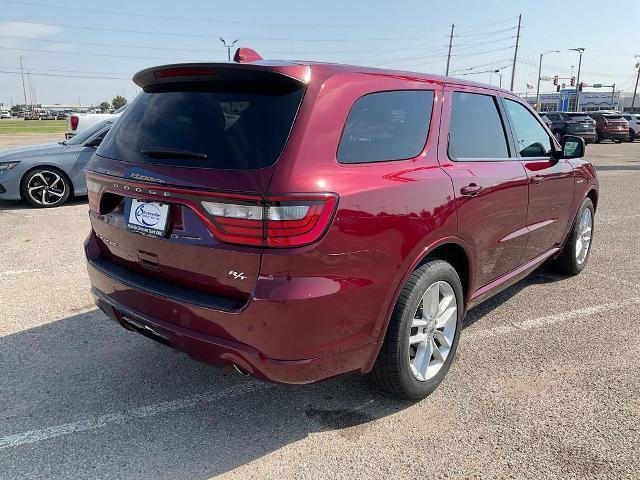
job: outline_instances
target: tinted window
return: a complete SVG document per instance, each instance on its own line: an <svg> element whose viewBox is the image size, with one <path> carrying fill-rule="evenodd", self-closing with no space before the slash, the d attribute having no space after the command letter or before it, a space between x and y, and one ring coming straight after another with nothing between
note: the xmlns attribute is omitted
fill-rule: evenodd
<svg viewBox="0 0 640 480"><path fill-rule="evenodd" d="M511 100L506 99L505 104L514 132L516 143L521 157L541 157L550 156L552 149L551 139L546 131L529 110L519 103Z"/></svg>
<svg viewBox="0 0 640 480"><path fill-rule="evenodd" d="M567 114L571 120L580 121L592 121L591 117L585 114L579 113L569 113Z"/></svg>
<svg viewBox="0 0 640 480"><path fill-rule="evenodd" d="M114 122L111 120L105 120L100 122L84 131L76 135L70 139L65 142L69 145L74 145L81 144L91 139L97 133L101 131Z"/></svg>
<svg viewBox="0 0 640 480"><path fill-rule="evenodd" d="M502 121L497 108L494 97L486 95L457 92L453 92L452 101L451 121L449 145L448 149L450 158L455 159L501 159L509 157L506 138Z"/></svg>
<svg viewBox="0 0 640 480"><path fill-rule="evenodd" d="M561 116L557 114L549 114L546 116L550 119L548 120L557 121L561 120Z"/></svg>
<svg viewBox="0 0 640 480"><path fill-rule="evenodd" d="M297 84L278 85L274 84L203 84L160 86L157 91L141 93L126 109L98 150L98 155L130 162L219 169L253 169L266 167L275 163L284 147L304 92L303 88Z"/></svg>
<svg viewBox="0 0 640 480"><path fill-rule="evenodd" d="M361 163L405 159L417 156L423 150L429 129L434 93L429 91L394 91L369 94L357 100L353 106L348 116L338 150L337 158L340 163Z"/></svg>

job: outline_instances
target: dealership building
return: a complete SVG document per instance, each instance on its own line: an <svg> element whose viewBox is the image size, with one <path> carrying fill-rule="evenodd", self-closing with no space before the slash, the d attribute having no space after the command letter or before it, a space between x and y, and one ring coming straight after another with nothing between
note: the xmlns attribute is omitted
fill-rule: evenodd
<svg viewBox="0 0 640 480"><path fill-rule="evenodd" d="M636 96L636 100L633 109L631 108L633 92L610 91L584 91L580 92L579 111L615 110L620 111L640 113L640 95ZM540 93L540 111L576 111L576 93L575 89L563 89L559 92L547 93ZM535 107L536 95L527 93L523 97L529 104Z"/></svg>

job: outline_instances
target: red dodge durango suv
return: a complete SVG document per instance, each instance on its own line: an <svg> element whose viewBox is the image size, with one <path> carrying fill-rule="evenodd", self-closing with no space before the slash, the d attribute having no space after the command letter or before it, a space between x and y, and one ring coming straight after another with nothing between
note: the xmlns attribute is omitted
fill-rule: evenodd
<svg viewBox="0 0 640 480"><path fill-rule="evenodd" d="M133 79L143 90L107 135L87 167L91 228L85 247L92 292L100 309L124 327L181 350L202 361L233 368L267 381L302 384L350 372L370 373L381 387L403 398L418 399L431 393L446 375L455 354L466 310L549 262L567 274L578 274L588 261L598 190L595 168L583 159L584 140L566 135L560 145L531 108L514 93L455 79L422 74L324 63L264 61L252 51L240 49L235 63L166 65L142 70Z"/></svg>

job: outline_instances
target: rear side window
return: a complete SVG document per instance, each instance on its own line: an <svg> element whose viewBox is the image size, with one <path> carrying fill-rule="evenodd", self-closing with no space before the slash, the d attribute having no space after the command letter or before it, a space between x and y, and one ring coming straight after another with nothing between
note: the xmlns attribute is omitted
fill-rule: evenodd
<svg viewBox="0 0 640 480"><path fill-rule="evenodd" d="M153 91L141 93L127 108L99 148L98 155L128 162L217 169L256 169L270 166L276 162L285 146L304 92L304 87L297 84L238 84L192 84L163 86Z"/></svg>
<svg viewBox="0 0 640 480"><path fill-rule="evenodd" d="M525 107L519 103L505 98L505 106L512 124L513 129L519 155L522 157L545 157L550 156L552 150L552 146L550 137L540 123L535 119L533 114Z"/></svg>
<svg viewBox="0 0 640 480"><path fill-rule="evenodd" d="M375 162L413 158L423 151L428 133L433 103L434 93L430 91L392 91L369 94L358 99L353 106L347 119L339 146L337 157L340 163L354 163Z"/></svg>
<svg viewBox="0 0 640 480"><path fill-rule="evenodd" d="M452 103L450 134L448 152L451 159L459 160L464 159L504 159L509 157L506 137L503 124L494 97L488 95L458 92L453 92Z"/></svg>

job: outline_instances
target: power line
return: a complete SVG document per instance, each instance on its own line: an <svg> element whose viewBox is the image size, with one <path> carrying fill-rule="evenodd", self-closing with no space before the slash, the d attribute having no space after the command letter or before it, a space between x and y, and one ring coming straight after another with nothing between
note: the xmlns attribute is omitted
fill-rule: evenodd
<svg viewBox="0 0 640 480"><path fill-rule="evenodd" d="M97 27L82 25L77 25L43 22L22 21L16 20L8 20L15 23L31 24L95 31L106 31L111 32L163 36L171 36L212 39L212 34L199 34L180 32L164 32L141 30L135 30L105 27ZM393 41L416 40L423 40L429 38L445 38L441 35L434 35L414 37L357 38L302 38L266 37L242 35L235 35L245 40L282 41L309 42L353 42L376 41Z"/></svg>
<svg viewBox="0 0 640 480"><path fill-rule="evenodd" d="M82 52L81 55L93 56L106 57L118 58L139 59L156 60L165 61L184 61L184 59L166 58L135 56L115 55L109 54L105 54L89 52ZM61 54L78 56L79 52L70 52L58 51L39 49L33 49L12 47L0 46L0 49L8 50L25 51L54 54Z"/></svg>
<svg viewBox="0 0 640 480"><path fill-rule="evenodd" d="M205 50L181 48L157 47L144 45L120 44L81 42L66 41L49 39L15 36L8 36L0 35L0 38L13 39L18 39L32 41L56 43L73 45L121 48L149 49L165 51L166 50L184 52L217 53L224 53L224 51L213 49ZM343 49L339 50L317 51L297 51L285 50L276 51L270 50L264 50L264 52L278 54L296 55L300 53L321 54L344 53L376 53L385 52L396 53L400 51L422 50L420 47L412 47L410 48L380 49L370 50L362 50L346 51ZM436 48L445 48L443 47L433 47Z"/></svg>
<svg viewBox="0 0 640 480"><path fill-rule="evenodd" d="M175 21L177 20L207 23L232 24L256 26L276 27L299 28L305 29L312 28L344 29L363 28L367 29L378 27L387 29L391 28L408 29L424 29L426 25L402 25L392 26L384 24L372 25L343 25L321 24L298 24L277 23L246 21L228 19L224 18L214 19L206 18L173 16L142 13L120 12L111 10L93 9L78 7L71 9L67 6L59 5L54 5L12 0L0 0L0 3L7 4L17 4L21 6L32 6L40 8L45 8L63 10L67 13L72 13L76 11L120 16L133 17L152 18Z"/></svg>
<svg viewBox="0 0 640 480"><path fill-rule="evenodd" d="M504 58L498 60L481 64L470 67L464 69L460 69L453 72L451 73L456 74L462 72L470 71L479 68L506 62L509 61L509 58Z"/></svg>
<svg viewBox="0 0 640 480"><path fill-rule="evenodd" d="M130 77L111 77L97 76L75 75L52 74L42 73L35 73L31 71L29 73L30 76L60 77L65 78L73 78L94 79L117 80L130 80ZM16 71L17 72L8 71L4 70L0 70L0 73L9 74L21 75L21 73Z"/></svg>
<svg viewBox="0 0 640 480"><path fill-rule="evenodd" d="M78 42L36 38L28 37L0 35L0 38L11 39L16 39L33 41L54 43L63 44L85 46L111 47L120 48L125 48L148 49L166 51L198 52L209 53L223 53L223 51L211 49L207 50L189 49L165 47L144 46L125 44L94 43L88 42Z"/></svg>
<svg viewBox="0 0 640 480"><path fill-rule="evenodd" d="M107 75L119 75L132 77L134 75L129 73L115 72L88 71L78 70L49 69L30 68L30 71L50 72L71 73L82 73L86 74ZM9 66L0 66L0 69L16 69L19 67Z"/></svg>

